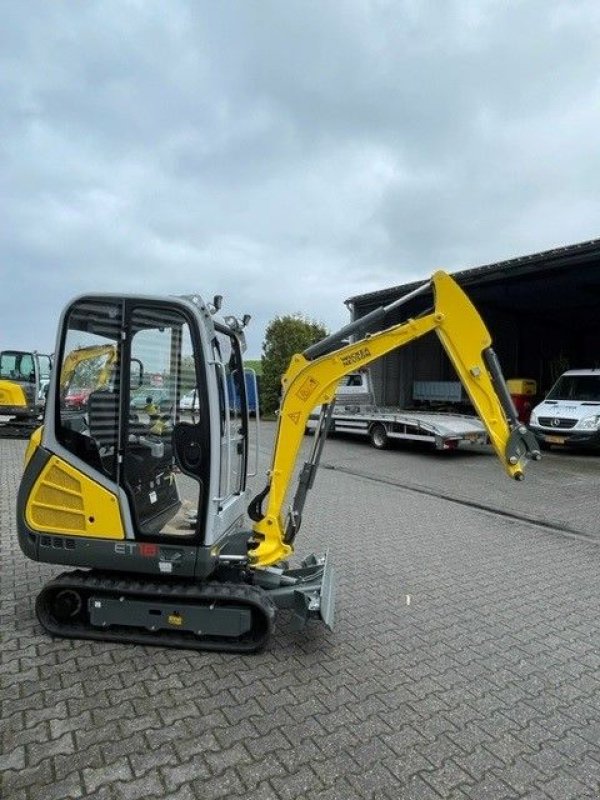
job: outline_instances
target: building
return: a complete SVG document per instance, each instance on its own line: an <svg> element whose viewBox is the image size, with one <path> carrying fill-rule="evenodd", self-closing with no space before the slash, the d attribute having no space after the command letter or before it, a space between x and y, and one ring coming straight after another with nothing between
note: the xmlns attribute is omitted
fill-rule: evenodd
<svg viewBox="0 0 600 800"><path fill-rule="evenodd" d="M525 378L536 380L539 393L544 393L565 369L600 367L600 239L458 272L453 275L475 304L489 329L506 379ZM387 356L371 368L378 404L407 406L412 403L414 383L418 381L457 381L454 370L436 337L429 336ZM412 283L346 299L353 319L358 319L379 306L388 304L415 289L420 283ZM433 306L432 293L416 297L387 318L390 325L415 316Z"/></svg>

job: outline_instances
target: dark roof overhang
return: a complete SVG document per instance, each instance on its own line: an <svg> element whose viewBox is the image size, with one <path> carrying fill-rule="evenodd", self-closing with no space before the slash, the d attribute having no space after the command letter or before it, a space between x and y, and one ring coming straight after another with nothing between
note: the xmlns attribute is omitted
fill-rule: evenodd
<svg viewBox="0 0 600 800"><path fill-rule="evenodd" d="M589 241L537 253L478 267L467 269L452 273L454 277L461 286L467 286L515 279L530 274L577 267L600 259L600 238ZM383 303L392 298L399 298L417 288L424 281L417 281L410 283L351 297L344 301L346 305Z"/></svg>

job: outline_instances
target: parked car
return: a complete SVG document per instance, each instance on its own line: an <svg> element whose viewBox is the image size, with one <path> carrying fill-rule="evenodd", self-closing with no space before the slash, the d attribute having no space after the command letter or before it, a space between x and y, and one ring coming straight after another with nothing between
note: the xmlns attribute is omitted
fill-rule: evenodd
<svg viewBox="0 0 600 800"><path fill-rule="evenodd" d="M531 411L530 427L538 439L541 447L546 448L555 445L600 448L600 369L569 370L561 375L544 400Z"/></svg>
<svg viewBox="0 0 600 800"><path fill-rule="evenodd" d="M180 404L180 409L184 411L199 411L199 403L198 394L196 390L192 390L181 397Z"/></svg>
<svg viewBox="0 0 600 800"><path fill-rule="evenodd" d="M69 391L64 400L66 407L76 409L84 409L87 405L89 396L92 390L88 388L74 388Z"/></svg>

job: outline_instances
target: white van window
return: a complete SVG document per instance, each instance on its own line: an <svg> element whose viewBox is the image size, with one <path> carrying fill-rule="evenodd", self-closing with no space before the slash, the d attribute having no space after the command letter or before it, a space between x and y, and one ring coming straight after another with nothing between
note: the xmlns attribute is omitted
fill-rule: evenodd
<svg viewBox="0 0 600 800"><path fill-rule="evenodd" d="M562 375L547 396L546 400L581 401L595 401L600 402L600 373L598 376L594 375Z"/></svg>

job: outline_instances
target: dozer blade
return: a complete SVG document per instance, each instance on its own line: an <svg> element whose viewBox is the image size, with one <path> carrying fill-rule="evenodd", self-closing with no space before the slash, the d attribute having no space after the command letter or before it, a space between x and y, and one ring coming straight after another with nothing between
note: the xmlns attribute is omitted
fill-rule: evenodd
<svg viewBox="0 0 600 800"><path fill-rule="evenodd" d="M294 569L285 569L267 568L255 571L255 581L265 589L269 597L278 608L289 609L293 612L293 625L296 630L301 630L309 619L320 619L332 630L334 625L336 580L334 569L328 554L321 556L312 555L304 559L300 568Z"/></svg>
<svg viewBox="0 0 600 800"><path fill-rule="evenodd" d="M321 587L320 598L320 616L324 623L332 630L334 626L335 612L335 602L336 580L335 572L332 563L327 556Z"/></svg>
<svg viewBox="0 0 600 800"><path fill-rule="evenodd" d="M36 611L39 621L48 632L56 636L189 649L249 653L262 650L271 635L276 608L261 588L240 583L208 582L203 583L141 580L136 577L89 571L76 570L60 575L45 586L36 601Z"/></svg>

